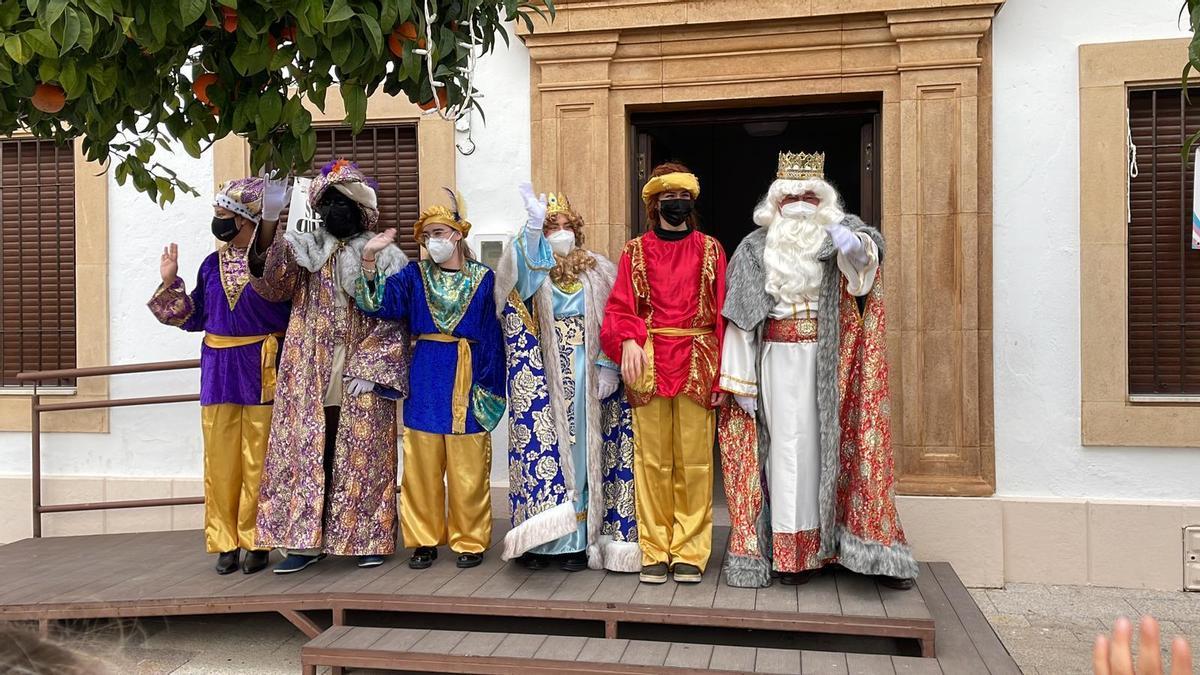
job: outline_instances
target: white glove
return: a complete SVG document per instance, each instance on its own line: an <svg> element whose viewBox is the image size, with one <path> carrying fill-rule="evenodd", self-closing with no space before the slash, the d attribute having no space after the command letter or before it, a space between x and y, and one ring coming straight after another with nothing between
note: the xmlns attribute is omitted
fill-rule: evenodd
<svg viewBox="0 0 1200 675"><path fill-rule="evenodd" d="M280 179L265 179L262 213L262 220L269 222L277 222L282 211L290 201L291 195L290 175Z"/></svg>
<svg viewBox="0 0 1200 675"><path fill-rule="evenodd" d="M847 227L840 223L833 223L825 227L836 249L857 267L864 267L868 262L864 244L859 236L854 233Z"/></svg>
<svg viewBox="0 0 1200 675"><path fill-rule="evenodd" d="M734 398L737 405L745 412L752 417L756 416L757 406L757 397L736 395L735 394Z"/></svg>
<svg viewBox="0 0 1200 675"><path fill-rule="evenodd" d="M352 396L356 397L368 393L373 392L375 387L375 383L359 378L350 378L346 383L346 391Z"/></svg>
<svg viewBox="0 0 1200 675"><path fill-rule="evenodd" d="M619 372L613 369L605 367L599 368L598 385L598 395L601 400L605 400L615 393L619 385L620 381Z"/></svg>
<svg viewBox="0 0 1200 675"><path fill-rule="evenodd" d="M526 224L526 230L541 232L545 221L548 201L546 195L535 196L532 185L528 182L520 184L519 189L528 217Z"/></svg>

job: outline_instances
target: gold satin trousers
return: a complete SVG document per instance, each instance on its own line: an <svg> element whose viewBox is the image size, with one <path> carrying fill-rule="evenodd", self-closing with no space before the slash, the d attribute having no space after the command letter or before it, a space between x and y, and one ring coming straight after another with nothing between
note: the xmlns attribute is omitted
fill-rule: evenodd
<svg viewBox="0 0 1200 675"><path fill-rule="evenodd" d="M238 548L255 551L255 533L260 481L271 421L272 405L215 404L201 407L204 448L204 485L206 550L210 553L226 552Z"/></svg>
<svg viewBox="0 0 1200 675"><path fill-rule="evenodd" d="M639 538L643 565L685 563L695 565L703 572L711 554L713 513L712 499L713 481L713 452L716 412L682 395L673 398L655 397L646 405L633 408L635 503Z"/></svg>
<svg viewBox="0 0 1200 675"><path fill-rule="evenodd" d="M405 547L414 548L424 546L434 547L448 544L455 553L482 553L490 546L492 532L490 494L491 438L489 433L465 434L436 434L405 428L403 439L403 465L400 500L401 530Z"/></svg>

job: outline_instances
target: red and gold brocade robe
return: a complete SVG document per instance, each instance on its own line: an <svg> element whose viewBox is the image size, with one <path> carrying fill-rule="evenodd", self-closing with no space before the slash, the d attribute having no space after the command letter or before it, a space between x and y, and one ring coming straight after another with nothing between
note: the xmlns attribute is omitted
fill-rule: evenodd
<svg viewBox="0 0 1200 675"><path fill-rule="evenodd" d="M652 336L655 388L653 392L640 393L628 388L627 393L631 406L644 405L655 396L670 398L683 394L707 408L713 392L717 391L724 323L721 313L725 298L726 257L720 243L712 237L695 231L677 241L663 240L652 231L626 243L618 267L615 285L606 307L601 333L602 349L608 357L620 364L623 340L632 339L644 346ZM703 333L698 335L653 334L660 329L679 329Z"/></svg>

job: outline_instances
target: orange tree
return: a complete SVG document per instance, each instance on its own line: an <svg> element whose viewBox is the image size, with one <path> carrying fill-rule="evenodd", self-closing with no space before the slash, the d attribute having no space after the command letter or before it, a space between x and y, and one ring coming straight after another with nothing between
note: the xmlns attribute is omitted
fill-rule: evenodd
<svg viewBox="0 0 1200 675"><path fill-rule="evenodd" d="M324 110L327 89L337 83L345 106L347 123L357 132L366 122L367 97L381 87L390 95L402 95L426 109L478 107L468 91L472 48L483 54L494 48L498 36L507 43L506 21L522 20L532 31L534 14L553 17L552 0L0 0L0 136L21 130L62 143L81 137L86 158L111 166L120 185L127 181L162 204L173 200L177 190L196 192L153 156L160 147L170 151L173 139L195 158L217 139L236 133L249 141L253 171L268 166L299 172L311 166L317 137L305 100Z"/></svg>

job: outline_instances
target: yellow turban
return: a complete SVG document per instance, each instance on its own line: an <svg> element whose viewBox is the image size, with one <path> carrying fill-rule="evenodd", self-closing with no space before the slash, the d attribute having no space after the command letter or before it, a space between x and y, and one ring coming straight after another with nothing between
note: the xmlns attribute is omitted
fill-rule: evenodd
<svg viewBox="0 0 1200 675"><path fill-rule="evenodd" d="M686 190L691 194L693 199L699 198L700 190L699 182L695 174L678 172L670 173L651 178L642 189L642 198L644 203L649 204L654 196L666 191L677 190Z"/></svg>

